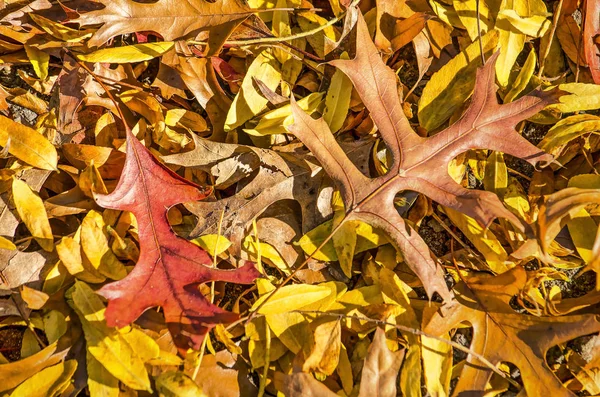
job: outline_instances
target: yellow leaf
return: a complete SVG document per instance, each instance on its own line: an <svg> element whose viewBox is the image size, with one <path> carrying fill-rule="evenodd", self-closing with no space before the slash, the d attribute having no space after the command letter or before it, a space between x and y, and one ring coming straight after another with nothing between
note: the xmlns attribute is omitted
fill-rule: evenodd
<svg viewBox="0 0 600 397"><path fill-rule="evenodd" d="M567 83L565 84L560 84L559 89L570 94L571 95L562 95L559 99L559 104L551 105L547 108L556 109L564 113L597 109L600 108L600 85L595 84L577 83Z"/></svg>
<svg viewBox="0 0 600 397"><path fill-rule="evenodd" d="M541 16L545 19L548 13L546 6L542 0L529 0L525 1L503 0L500 9L500 13L504 13L509 16L502 17L498 17L495 26L499 33L498 45L500 50L500 54L495 65L496 75L498 81L502 87L507 86L512 69L518 56L521 52L528 37L515 28L512 23L517 23L523 19L535 16Z"/></svg>
<svg viewBox="0 0 600 397"><path fill-rule="evenodd" d="M84 281L91 283L99 283L105 281L106 278L99 273L87 260L84 262L82 257L80 241L80 228L74 237L64 236L56 246L57 253L62 263L70 274Z"/></svg>
<svg viewBox="0 0 600 397"><path fill-rule="evenodd" d="M473 0L454 0L452 3L458 17L466 29L471 41L474 42L478 40L479 35L483 35L493 28L493 18L485 1ZM477 2L479 2L479 10L477 7ZM481 32L479 32L479 25L481 28ZM476 13L478 9L479 14Z"/></svg>
<svg viewBox="0 0 600 397"><path fill-rule="evenodd" d="M500 152L493 151L489 156L485 164L485 172L483 181L485 190L495 193L501 198L503 197L508 185L508 173L506 165L504 161L504 155Z"/></svg>
<svg viewBox="0 0 600 397"><path fill-rule="evenodd" d="M77 368L77 360L69 360L47 368L35 374L17 387L10 395L10 397L41 397L54 396L60 394L70 385L71 379Z"/></svg>
<svg viewBox="0 0 600 397"><path fill-rule="evenodd" d="M51 252L54 248L53 235L45 208L42 199L35 193L31 189L23 180L13 179L12 188L14 203L21 219L41 247L46 251Z"/></svg>
<svg viewBox="0 0 600 397"><path fill-rule="evenodd" d="M261 314L275 314L298 310L326 298L332 294L332 289L325 286L317 285L297 284L295 285L288 285L283 287L274 293L270 293L262 296L256 301L251 310L256 310L261 303L269 297L268 301L257 311Z"/></svg>
<svg viewBox="0 0 600 397"><path fill-rule="evenodd" d="M502 9L498 15L498 20L504 19L514 28L523 34L534 37L539 37L543 36L551 25L550 21L544 15L534 15L526 17L521 16L513 9ZM503 22L497 22L500 24Z"/></svg>
<svg viewBox="0 0 600 397"><path fill-rule="evenodd" d="M224 253L232 244L230 240L225 237L221 235L213 234L207 234L194 239L190 241L199 246L209 253L211 257Z"/></svg>
<svg viewBox="0 0 600 397"><path fill-rule="evenodd" d="M4 237L0 236L0 249L12 250L16 250L16 246L9 240Z"/></svg>
<svg viewBox="0 0 600 397"><path fill-rule="evenodd" d="M71 42L78 42L91 36L94 31L89 29L83 30L70 28L60 23L51 20L34 13L28 11L27 15L39 26L46 32L62 41Z"/></svg>
<svg viewBox="0 0 600 397"><path fill-rule="evenodd" d="M0 374L2 374L2 382L0 382L0 393L14 388L41 371L45 368L54 365L62 360L66 354L66 350L62 353L57 352L58 348L55 342L33 355L15 362L0 364Z"/></svg>
<svg viewBox="0 0 600 397"><path fill-rule="evenodd" d="M450 208L444 207L444 211L454 225L456 225L484 257L491 270L498 274L503 273L509 269L508 254L494 234L490 230L482 228L474 219L469 217Z"/></svg>
<svg viewBox="0 0 600 397"><path fill-rule="evenodd" d="M147 43L131 45L120 47L114 47L97 50L89 54L84 54L76 55L79 59L86 62L101 63L130 63L146 61L161 56L168 51L174 46L174 42L156 42L152 43Z"/></svg>
<svg viewBox="0 0 600 397"><path fill-rule="evenodd" d="M532 48L524 64L516 78L514 82L510 86L510 91L505 95L504 99L504 103L512 102L525 90L529 83L534 73L536 65L537 59L535 49Z"/></svg>
<svg viewBox="0 0 600 397"><path fill-rule="evenodd" d="M290 103L261 115L259 123L252 129L244 129L244 131L250 135L257 136L279 134L283 134L288 132L285 127L291 125L293 122L293 118L291 114L291 107ZM314 112L321 102L324 93L312 93L296 102L298 106L309 114Z"/></svg>
<svg viewBox="0 0 600 397"><path fill-rule="evenodd" d="M449 393L452 370L452 347L448 344L441 341L423 336L421 339L421 353L423 365L423 371L426 388L430 394L440 397L449 397ZM449 336L446 334L441 337L449 340Z"/></svg>
<svg viewBox="0 0 600 397"><path fill-rule="evenodd" d="M167 126L174 127L183 127L195 132L201 132L206 131L208 127L205 119L197 113L183 109L171 109L166 112L165 118L165 122Z"/></svg>
<svg viewBox="0 0 600 397"><path fill-rule="evenodd" d="M242 354L242 348L236 344L232 339L232 335L225 328L222 324L217 324L214 330L215 337L224 344L228 351L234 354Z"/></svg>
<svg viewBox="0 0 600 397"><path fill-rule="evenodd" d="M171 371L160 374L155 380L157 391L160 397L208 397L193 380L186 375L180 372Z"/></svg>
<svg viewBox="0 0 600 397"><path fill-rule="evenodd" d="M281 256L275 247L267 243L259 242L257 247L257 242L251 236L247 236L244 240L242 244L243 249L256 258L259 251L260 250L261 259L266 259L272 264L285 273L290 274L291 270L289 266Z"/></svg>
<svg viewBox="0 0 600 397"><path fill-rule="evenodd" d="M255 78L262 81L266 86L272 90L276 89L281 79L280 64L272 55L269 50L265 50L256 57L248 69L242 83L240 90L234 99L232 104L227 114L225 125L225 131L230 131L240 126L263 110L269 101L256 89L253 80Z"/></svg>
<svg viewBox="0 0 600 397"><path fill-rule="evenodd" d="M463 105L467 98L471 96L475 83L476 68L481 65L479 40L471 44L459 54L453 58L431 77L424 89L419 102L418 118L422 127L429 131L438 127ZM492 30L482 37L483 52L488 56L493 52L498 41L498 32Z"/></svg>
<svg viewBox="0 0 600 397"><path fill-rule="evenodd" d="M107 327L104 316L105 308L101 300L88 285L77 280L74 286L67 292L68 302L77 313L81 321L87 345L88 352L102 364L110 373L132 389L151 391L150 383L147 372L142 359L132 348L123 336L114 328Z"/></svg>
<svg viewBox="0 0 600 397"><path fill-rule="evenodd" d="M96 211L91 210L82 221L81 228L81 246L85 255L93 267L95 269L103 275L109 278L117 280L124 278L127 274L126 269L109 247L108 233L106 231L106 227L102 215Z"/></svg>
<svg viewBox="0 0 600 397"><path fill-rule="evenodd" d="M87 382L90 395L90 397L117 397L120 395L119 380L109 373L105 367L88 352L86 353L86 368L88 376Z"/></svg>
<svg viewBox="0 0 600 397"><path fill-rule="evenodd" d="M565 145L571 141L585 134L591 133L600 130L600 117L589 114L579 114L564 118L552 126L538 146L542 150L555 155L559 155Z"/></svg>
<svg viewBox="0 0 600 397"><path fill-rule="evenodd" d="M308 322L304 316L299 313L291 312L289 313L270 314L265 316L266 322L278 339L291 351L295 354L297 354L301 351L310 347L311 340L310 327Z"/></svg>
<svg viewBox="0 0 600 397"><path fill-rule="evenodd" d="M52 144L44 137L36 131L31 128L19 123L15 122L4 116L0 115L0 146L4 147L8 147L8 152L20 160L37 168L48 170L56 170L58 158L56 150Z"/></svg>
<svg viewBox="0 0 600 397"><path fill-rule="evenodd" d="M46 314L43 319L44 323L44 330L49 343L53 343L63 336L67 331L67 324L65 316L60 312L56 310L52 310Z"/></svg>
<svg viewBox="0 0 600 397"><path fill-rule="evenodd" d="M348 113L353 86L349 78L340 70L336 69L327 92L325 103L325 109L323 113L323 118L328 125L332 133L335 133L341 129ZM348 55L344 52L340 57L342 59L348 59Z"/></svg>
<svg viewBox="0 0 600 397"><path fill-rule="evenodd" d="M36 74L41 80L45 80L48 76L48 69L50 56L44 52L35 47L30 46L26 44L24 48Z"/></svg>
<svg viewBox="0 0 600 397"><path fill-rule="evenodd" d="M302 367L304 372L315 371L326 375L330 375L334 372L338 365L341 346L341 325L339 319L322 318L314 321L311 325L311 328L314 328L314 344L312 349L305 361Z"/></svg>
<svg viewBox="0 0 600 397"><path fill-rule="evenodd" d="M24 285L21 288L21 297L28 307L34 310L38 310L42 308L48 300L49 298L48 294L31 288Z"/></svg>
<svg viewBox="0 0 600 397"><path fill-rule="evenodd" d="M357 237L355 253L359 253L388 243L388 240L384 233L363 222L359 222L356 232ZM331 233L333 229L333 221L331 220L323 223L307 233L297 243L308 255L312 254L315 250ZM335 261L339 259L333 243L331 240L315 253L314 258L323 261Z"/></svg>

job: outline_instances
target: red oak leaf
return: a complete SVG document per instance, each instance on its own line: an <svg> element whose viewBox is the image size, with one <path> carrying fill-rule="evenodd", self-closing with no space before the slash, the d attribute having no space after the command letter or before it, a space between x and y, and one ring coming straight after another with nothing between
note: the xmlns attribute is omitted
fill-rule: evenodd
<svg viewBox="0 0 600 397"><path fill-rule="evenodd" d="M133 271L124 279L107 285L99 290L100 294L109 300L105 315L108 325L121 327L133 322L147 309L157 306L162 307L168 327L176 344L183 352L189 347L198 349L208 331L218 323L235 321L239 316L209 303L198 290L198 285L212 281L223 281L248 284L260 275L252 263L248 262L241 268L233 270L220 270L209 267L212 262L208 254L197 246L175 234L168 223L167 216L168 209L178 203L202 200L208 193L162 165L132 134L128 131L126 162L119 182L113 193L97 196L96 201L102 207L133 212L137 220L140 245L140 257Z"/></svg>

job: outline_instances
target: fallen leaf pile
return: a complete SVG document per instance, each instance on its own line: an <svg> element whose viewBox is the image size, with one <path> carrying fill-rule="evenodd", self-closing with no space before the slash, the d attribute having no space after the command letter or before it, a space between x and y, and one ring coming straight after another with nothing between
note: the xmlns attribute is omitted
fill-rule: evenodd
<svg viewBox="0 0 600 397"><path fill-rule="evenodd" d="M314 0L63 0L0 0L0 396L347 396L583 396L600 394L600 232L600 2L596 0Z"/></svg>

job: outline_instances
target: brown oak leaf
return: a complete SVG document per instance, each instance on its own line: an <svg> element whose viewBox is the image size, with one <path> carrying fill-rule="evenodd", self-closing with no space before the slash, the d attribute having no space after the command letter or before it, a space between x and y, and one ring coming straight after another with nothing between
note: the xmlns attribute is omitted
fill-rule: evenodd
<svg viewBox="0 0 600 397"><path fill-rule="evenodd" d="M356 57L352 60L337 60L330 62L348 75L369 111L392 158L388 173L375 178L368 178L353 166L323 120L314 120L297 106L293 106L294 124L287 128L309 148L340 189L346 209L344 221L357 220L363 221L386 232L396 247L402 252L407 263L420 278L429 296L437 291L446 301L450 296L441 270L431 258L428 246L398 213L394 205L394 199L399 192L411 190L421 193L443 205L464 213L474 218L481 224L487 226L497 217L505 217L517 225L522 225L519 219L508 210L494 193L467 189L455 182L447 172L448 163L458 155L471 149L484 148L503 152L524 159L533 165L550 162L553 157L541 151L518 134L514 127L517 123L533 115L555 100L556 93L537 90L509 104L498 104L496 97L494 66L497 55L493 56L477 73L477 81L470 106L457 122L433 136L426 138L418 136L412 129L403 111L396 87L396 77L393 71L384 64L370 37L366 23L361 15L357 24Z"/></svg>
<svg viewBox="0 0 600 397"><path fill-rule="evenodd" d="M575 395L565 388L549 367L545 360L546 352L552 347L578 337L600 331L600 323L596 315L576 315L556 317L540 317L516 313L510 305L511 299L523 289L527 281L527 272L519 266L497 276L477 276L459 284L455 287L457 303L442 316L437 312L424 326L422 331L438 336L444 334L461 323L466 322L473 326L473 339L470 349L483 356L495 366L503 362L510 362L517 366L520 371L527 396L554 396ZM493 373L490 369L469 354L453 395L483 395L486 385Z"/></svg>
<svg viewBox="0 0 600 397"><path fill-rule="evenodd" d="M137 219L140 245L140 257L134 269L124 279L106 285L98 292L109 300L105 315L108 325L122 327L134 321L148 308L159 306L163 309L167 324L177 346L184 352L188 347L199 349L206 333L218 323L234 321L239 315L224 310L208 302L198 289L198 285L212 281L225 281L246 284L252 283L259 274L252 263L248 262L242 267L234 270L221 270L210 267L212 260L204 250L175 234L168 223L167 214L169 208L178 203L200 200L206 197L208 192L177 175L162 164L128 131L126 160L122 175L115 190L107 195L97 195L96 200L101 207L132 212Z"/></svg>
<svg viewBox="0 0 600 397"><path fill-rule="evenodd" d="M185 37L192 37L203 31L207 31L209 35L209 54L219 49L233 29L253 12L242 0L219 0L212 2L201 0L160 0L154 3L142 3L131 0L99 0L106 8L82 14L79 18L72 21L83 26L103 24L88 42L89 46L97 46L101 45L116 35L146 31L151 31L159 34L166 40L170 41Z"/></svg>

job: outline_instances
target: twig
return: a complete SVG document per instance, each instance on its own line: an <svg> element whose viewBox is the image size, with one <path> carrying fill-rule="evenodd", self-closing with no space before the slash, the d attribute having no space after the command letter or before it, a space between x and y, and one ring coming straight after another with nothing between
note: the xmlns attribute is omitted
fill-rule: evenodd
<svg viewBox="0 0 600 397"><path fill-rule="evenodd" d="M297 310L292 312L303 314L311 314L337 317L340 319L347 319L371 322L381 325L390 326L402 331L429 338L445 343L463 352L473 356L484 364L488 368L508 381L515 386L520 389L521 386L499 369L483 356L464 346L456 342L433 335L417 329L384 321L362 316L341 314L342 313L332 313L316 311L307 311Z"/></svg>
<svg viewBox="0 0 600 397"><path fill-rule="evenodd" d="M557 27L560 14L562 10L563 0L559 0L558 4L554 13L553 18L552 25L549 37L548 44L545 50L540 59L540 67L538 73L538 78L542 79L541 78L544 70L546 57L549 55L551 45L554 38Z"/></svg>
<svg viewBox="0 0 600 397"><path fill-rule="evenodd" d="M345 222L349 216L349 211L338 225L334 227L332 231L314 251L282 282L277 286L255 310L247 317L246 323L250 322L258 313L263 306L284 286L293 279L297 272L301 270L308 265L309 261L313 258L315 254L319 251L331 240L333 236L341 227Z"/></svg>
<svg viewBox="0 0 600 397"><path fill-rule="evenodd" d="M225 41L224 45L237 46L241 46L257 44L276 43L295 40L296 39L310 36L323 30L331 26L340 21L344 17L345 13L341 13L338 17L334 18L323 25L317 27L308 31L301 32L293 35L281 37L268 37L255 39L243 40L233 40ZM186 42L189 44L196 44L203 45L208 43L205 41L192 41L194 40Z"/></svg>

